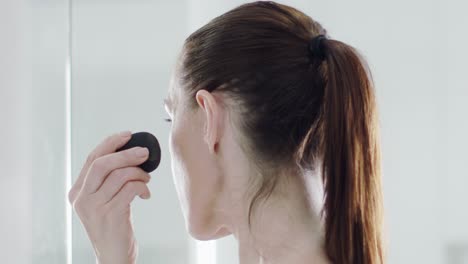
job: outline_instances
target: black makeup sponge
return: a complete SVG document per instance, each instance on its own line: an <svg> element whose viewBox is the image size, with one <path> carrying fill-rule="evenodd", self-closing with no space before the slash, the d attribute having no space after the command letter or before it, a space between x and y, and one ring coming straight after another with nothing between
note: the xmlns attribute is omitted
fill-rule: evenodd
<svg viewBox="0 0 468 264"><path fill-rule="evenodd" d="M120 151L139 146L140 147L144 147L148 148L149 152L149 156L147 160L143 163L138 166L148 173L154 171L158 166L160 162L161 154L160 146L158 141L155 136L150 133L146 132L139 132L137 133L133 133L130 140L123 146L116 151Z"/></svg>

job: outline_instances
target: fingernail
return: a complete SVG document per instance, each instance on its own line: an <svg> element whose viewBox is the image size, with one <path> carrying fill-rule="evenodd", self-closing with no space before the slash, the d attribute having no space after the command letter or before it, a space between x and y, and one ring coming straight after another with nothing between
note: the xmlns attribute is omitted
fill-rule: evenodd
<svg viewBox="0 0 468 264"><path fill-rule="evenodd" d="M146 147L142 147L144 148L140 148L136 150L136 155L139 157L144 157L148 155L149 151Z"/></svg>
<svg viewBox="0 0 468 264"><path fill-rule="evenodd" d="M130 132L132 131L123 131L119 133L120 136L124 138L126 138L130 137L132 133Z"/></svg>

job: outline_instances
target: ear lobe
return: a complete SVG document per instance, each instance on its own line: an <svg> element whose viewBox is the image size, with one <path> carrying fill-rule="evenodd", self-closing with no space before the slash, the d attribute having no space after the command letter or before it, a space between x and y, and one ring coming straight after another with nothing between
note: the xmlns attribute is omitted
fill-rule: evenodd
<svg viewBox="0 0 468 264"><path fill-rule="evenodd" d="M218 128L219 120L219 108L215 98L212 94L205 90L199 90L196 94L196 100L198 104L203 111L206 122L204 138L209 147L210 153L215 154L217 150L217 144L219 133L219 126Z"/></svg>

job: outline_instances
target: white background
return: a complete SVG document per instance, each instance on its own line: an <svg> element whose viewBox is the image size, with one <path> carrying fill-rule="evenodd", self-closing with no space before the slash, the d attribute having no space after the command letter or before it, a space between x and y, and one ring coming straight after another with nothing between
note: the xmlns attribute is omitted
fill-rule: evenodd
<svg viewBox="0 0 468 264"><path fill-rule="evenodd" d="M3 263L66 263L67 245L65 204L66 190L66 62L69 44L72 50L71 125L71 175L76 176L88 152L108 134L126 129L152 132L160 139L163 153L161 166L152 175L150 186L153 195L150 201L135 200L134 213L137 236L140 243L140 263L184 263L193 258L193 243L188 239L172 181L167 143L169 126L161 120L166 117L162 105L175 57L188 34L213 18L244 1L174 1L74 0L70 17L67 0L32 1L0 0L0 114L2 146L0 153L0 213L0 258ZM465 14L468 7L463 1L444 1L400 0L383 3L365 0L342 3L335 1L281 1L303 11L321 23L332 36L357 47L369 61L375 79L381 115L388 263L404 263L453 264L468 263L468 193L465 189L468 183L466 168L468 144L467 99L468 20ZM93 252L79 222L73 217L73 263L93 263ZM235 240L228 238L218 242L218 263L238 264ZM72 25L71 44L68 38L68 23Z"/></svg>

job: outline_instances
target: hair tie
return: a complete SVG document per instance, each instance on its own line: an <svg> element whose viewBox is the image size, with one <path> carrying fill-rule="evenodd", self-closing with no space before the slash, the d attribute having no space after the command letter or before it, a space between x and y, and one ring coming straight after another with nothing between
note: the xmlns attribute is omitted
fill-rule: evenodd
<svg viewBox="0 0 468 264"><path fill-rule="evenodd" d="M310 40L308 48L310 53L311 59L315 56L321 60L324 60L325 58L325 53L324 48L322 44L322 40L327 38L326 37L326 36L322 34L321 34L314 37Z"/></svg>

